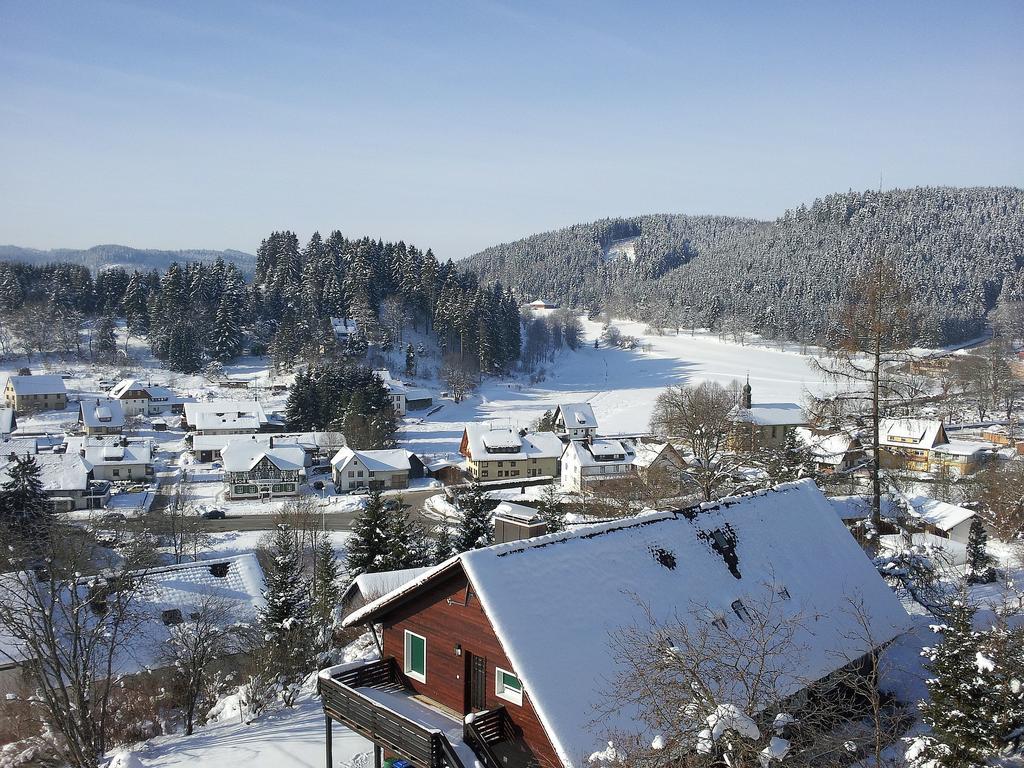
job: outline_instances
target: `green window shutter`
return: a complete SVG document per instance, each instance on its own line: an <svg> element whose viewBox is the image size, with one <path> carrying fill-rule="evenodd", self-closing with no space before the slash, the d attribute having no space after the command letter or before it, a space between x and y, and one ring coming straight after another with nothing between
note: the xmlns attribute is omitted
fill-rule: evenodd
<svg viewBox="0 0 1024 768"><path fill-rule="evenodd" d="M425 639L415 636L410 636L410 669L420 675L425 675Z"/></svg>
<svg viewBox="0 0 1024 768"><path fill-rule="evenodd" d="M502 683L503 687L521 693L522 687L520 682L517 677L506 672L502 672Z"/></svg>

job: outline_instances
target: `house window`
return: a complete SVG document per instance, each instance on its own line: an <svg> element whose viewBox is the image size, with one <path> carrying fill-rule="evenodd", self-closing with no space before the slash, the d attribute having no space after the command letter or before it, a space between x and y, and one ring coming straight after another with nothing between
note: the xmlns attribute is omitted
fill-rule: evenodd
<svg viewBox="0 0 1024 768"><path fill-rule="evenodd" d="M114 468L116 469L112 469L112 475L116 477L120 475L120 469Z"/></svg>
<svg viewBox="0 0 1024 768"><path fill-rule="evenodd" d="M497 466L501 467L504 466L504 461L499 461L501 460L497 461Z"/></svg>
<svg viewBox="0 0 1024 768"><path fill-rule="evenodd" d="M496 668L495 675L495 693L498 697L518 705L522 705L522 685L518 677L507 671L500 668Z"/></svg>
<svg viewBox="0 0 1024 768"><path fill-rule="evenodd" d="M369 471L368 473L368 477L372 478L375 477L375 472L373 471Z"/></svg>
<svg viewBox="0 0 1024 768"><path fill-rule="evenodd" d="M485 470L481 472L481 476L484 477L489 477L489 471L487 470Z"/></svg>
<svg viewBox="0 0 1024 768"><path fill-rule="evenodd" d="M363 471L361 470L357 473L358 478L362 478L363 476Z"/></svg>
<svg viewBox="0 0 1024 768"><path fill-rule="evenodd" d="M350 478L354 478L355 476L355 472L351 470L349 470L348 473L348 477Z"/></svg>
<svg viewBox="0 0 1024 768"><path fill-rule="evenodd" d="M411 678L420 682L426 682L426 638L406 630L404 635L405 639L404 646L404 672Z"/></svg>

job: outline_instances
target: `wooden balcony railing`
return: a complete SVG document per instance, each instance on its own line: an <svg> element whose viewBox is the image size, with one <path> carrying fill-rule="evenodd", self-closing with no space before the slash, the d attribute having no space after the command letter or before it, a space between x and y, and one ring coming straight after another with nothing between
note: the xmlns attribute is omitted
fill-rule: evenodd
<svg viewBox="0 0 1024 768"><path fill-rule="evenodd" d="M330 718L342 723L378 746L400 755L420 768L465 768L443 733L424 727L413 720L391 710L356 690L369 687L383 690L406 691L403 677L395 660L391 657L343 670L330 677L322 676L319 681L319 689L325 714Z"/></svg>

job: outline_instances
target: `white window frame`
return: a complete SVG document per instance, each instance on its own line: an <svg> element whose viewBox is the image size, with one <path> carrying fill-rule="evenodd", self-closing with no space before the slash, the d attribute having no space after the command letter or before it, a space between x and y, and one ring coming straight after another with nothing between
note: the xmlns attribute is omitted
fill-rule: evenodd
<svg viewBox="0 0 1024 768"><path fill-rule="evenodd" d="M423 636L405 629L404 636L404 646L403 669L405 674L412 679L422 683L426 683L427 665L427 639ZM411 663L410 640L413 636L423 641L423 670L422 674L411 669Z"/></svg>
<svg viewBox="0 0 1024 768"><path fill-rule="evenodd" d="M496 667L495 670L495 695L500 698L520 706L522 706L522 700L523 696L521 679L511 671ZM520 690L517 691L511 688L506 688L503 682L503 675L507 675L516 678L520 684Z"/></svg>

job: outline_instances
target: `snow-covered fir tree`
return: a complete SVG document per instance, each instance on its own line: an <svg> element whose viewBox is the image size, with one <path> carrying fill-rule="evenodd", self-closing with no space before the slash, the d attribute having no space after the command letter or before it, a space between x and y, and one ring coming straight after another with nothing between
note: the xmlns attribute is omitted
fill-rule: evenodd
<svg viewBox="0 0 1024 768"><path fill-rule="evenodd" d="M266 573L265 605L259 617L267 645L270 649L277 669L283 674L303 674L308 664L311 640L309 593L309 582L303 571L301 552L294 533L283 525L274 532L268 552L271 561Z"/></svg>
<svg viewBox="0 0 1024 768"><path fill-rule="evenodd" d="M967 560L966 575L969 583L989 583L995 580L996 576L995 570L992 564L992 559L987 550L988 536L983 523L979 517L975 516L970 524L967 546Z"/></svg>
<svg viewBox="0 0 1024 768"><path fill-rule="evenodd" d="M481 486L474 482L469 488L459 494L456 501L459 512L455 542L456 549L460 552L466 551L490 545L493 541L493 533L492 514L490 505L484 494Z"/></svg>

